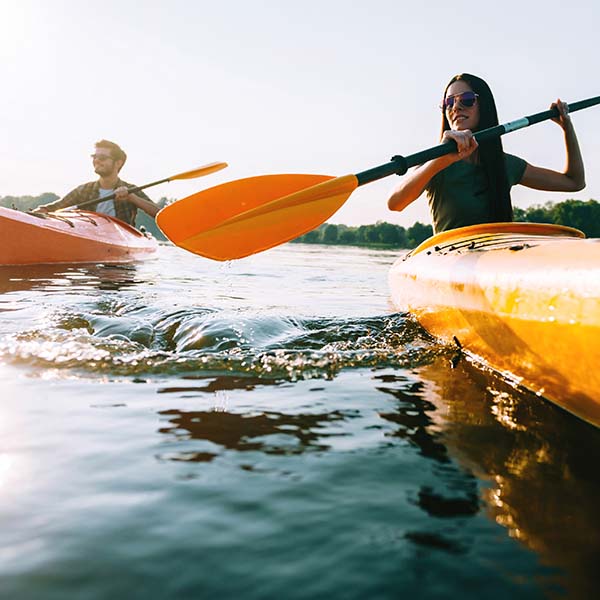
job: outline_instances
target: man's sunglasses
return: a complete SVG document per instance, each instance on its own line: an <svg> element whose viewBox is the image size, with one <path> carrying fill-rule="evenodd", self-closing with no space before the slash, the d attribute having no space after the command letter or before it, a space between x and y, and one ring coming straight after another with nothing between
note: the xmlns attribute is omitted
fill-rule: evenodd
<svg viewBox="0 0 600 600"><path fill-rule="evenodd" d="M113 160L112 157L112 156L104 154L92 154L90 155L93 160L104 160L109 159Z"/></svg>
<svg viewBox="0 0 600 600"><path fill-rule="evenodd" d="M448 110L453 108L456 102L458 102L464 107L469 108L474 106L476 102L479 95L471 91L467 91L460 94L451 95L444 98L440 107L443 110Z"/></svg>

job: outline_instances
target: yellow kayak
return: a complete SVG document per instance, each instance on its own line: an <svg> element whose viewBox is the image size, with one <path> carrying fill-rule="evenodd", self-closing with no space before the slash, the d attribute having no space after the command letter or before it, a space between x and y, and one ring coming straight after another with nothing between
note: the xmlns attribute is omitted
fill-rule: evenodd
<svg viewBox="0 0 600 600"><path fill-rule="evenodd" d="M497 223L459 228L433 236L407 255L397 260L390 271L389 280L393 302L399 310L411 312L429 332L443 341L456 344L472 357L592 424L600 427L600 250L600 239L585 239L583 232L564 226L527 223Z"/></svg>

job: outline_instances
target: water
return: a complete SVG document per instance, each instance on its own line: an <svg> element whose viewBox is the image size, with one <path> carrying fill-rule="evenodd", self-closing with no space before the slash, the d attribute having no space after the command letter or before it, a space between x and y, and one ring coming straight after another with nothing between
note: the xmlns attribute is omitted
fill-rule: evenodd
<svg viewBox="0 0 600 600"><path fill-rule="evenodd" d="M133 266L66 266L0 270L0 522L0 595L4 598L329 598L466 597L506 598L593 597L599 583L600 519L598 515L600 432L534 396L519 391L461 359L452 369L456 350L435 343L408 315L394 313L388 297L387 273L396 253L349 248L290 245L231 264L214 263L163 245L156 260Z"/></svg>

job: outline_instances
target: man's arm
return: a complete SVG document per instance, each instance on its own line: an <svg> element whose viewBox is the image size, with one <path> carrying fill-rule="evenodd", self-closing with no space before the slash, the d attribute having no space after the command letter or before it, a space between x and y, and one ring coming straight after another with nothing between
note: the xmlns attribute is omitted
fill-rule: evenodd
<svg viewBox="0 0 600 600"><path fill-rule="evenodd" d="M60 199L53 202L38 206L33 212L40 212L47 213L77 205L80 201L81 193L81 186L79 186Z"/></svg>
<svg viewBox="0 0 600 600"><path fill-rule="evenodd" d="M127 187L123 186L115 189L115 201L124 201L129 202L152 217L155 217L159 211L159 207L146 196L143 192L139 191L135 193L130 193L127 191Z"/></svg>

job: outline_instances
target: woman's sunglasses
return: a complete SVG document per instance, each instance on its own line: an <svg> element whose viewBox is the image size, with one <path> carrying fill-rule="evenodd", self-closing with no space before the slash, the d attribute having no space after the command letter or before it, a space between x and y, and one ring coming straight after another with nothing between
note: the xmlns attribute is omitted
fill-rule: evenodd
<svg viewBox="0 0 600 600"><path fill-rule="evenodd" d="M479 95L471 91L467 91L460 94L451 95L444 98L440 107L443 110L447 110L453 108L456 102L458 102L464 107L469 108L474 106L476 102Z"/></svg>

